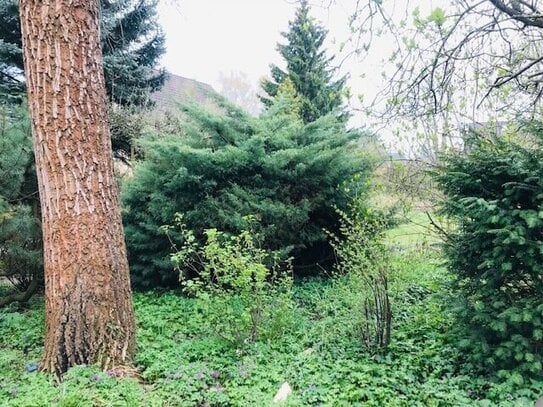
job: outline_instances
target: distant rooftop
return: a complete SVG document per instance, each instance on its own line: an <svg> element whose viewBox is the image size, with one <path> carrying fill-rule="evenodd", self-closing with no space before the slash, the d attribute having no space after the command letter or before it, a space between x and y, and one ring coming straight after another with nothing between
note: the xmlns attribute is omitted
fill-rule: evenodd
<svg viewBox="0 0 543 407"><path fill-rule="evenodd" d="M213 97L218 94L210 85L191 79L169 73L167 73L166 79L164 85L160 90L151 94L151 99L155 102L157 111L162 112L170 111L175 113L178 109L178 104L187 103L198 103L214 111L220 110Z"/></svg>

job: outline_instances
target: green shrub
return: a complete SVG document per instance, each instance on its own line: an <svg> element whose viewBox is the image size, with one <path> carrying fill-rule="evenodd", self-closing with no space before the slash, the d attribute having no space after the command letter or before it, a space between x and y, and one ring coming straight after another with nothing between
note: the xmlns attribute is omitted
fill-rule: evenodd
<svg viewBox="0 0 543 407"><path fill-rule="evenodd" d="M196 297L199 305L206 315L216 319L211 323L216 329L217 334L239 346L247 340L255 341L261 337L271 339L280 335L288 324L292 303L291 299L292 271L287 260L286 267L282 267L277 253L269 253L261 248L253 230L244 230L238 235L229 236L215 229L205 230L206 242L202 247L196 240L193 232L186 228L182 216L178 215L176 220L177 226L183 237L184 243L171 257L173 262L178 268L184 289L187 293ZM189 268L196 277L186 278L186 272ZM249 225L254 225L254 219L248 218ZM167 233L173 229L170 227L164 227Z"/></svg>
<svg viewBox="0 0 543 407"><path fill-rule="evenodd" d="M195 231L196 238L202 243L204 230L214 228L235 235L248 227L245 216L252 215L258 218L257 232L262 238L262 247L267 250L280 252L283 257L294 256L294 266L324 261L332 258L332 252L323 229L338 231L339 217L334 207L345 208L349 197L339 186L359 173L358 184L364 185L370 165L355 144L362 134L355 131L347 131L342 123L332 117L325 117L306 126L291 111L289 101L281 98L275 107L259 119L255 119L229 105L224 105L225 115L212 114L194 106L184 108L185 117L180 134L170 135L158 135L144 143L145 159L136 169L134 177L123 184L124 221L133 282L135 286L146 288L161 285L176 286L177 280L169 257L170 245L160 229L162 225L169 224L177 213L182 213L188 228ZM172 232L171 238L176 241L181 238Z"/></svg>
<svg viewBox="0 0 543 407"><path fill-rule="evenodd" d="M357 287L359 298L359 303L353 314L357 320L357 328L359 337L364 348L371 353L384 352L390 343L392 323L392 313L388 286L389 270L390 266L387 260L388 255L383 241L386 228L386 217L382 214L360 206L364 202L354 201L353 205L347 213L340 210L342 239L331 235L338 262L336 268L340 274L348 276Z"/></svg>
<svg viewBox="0 0 543 407"><path fill-rule="evenodd" d="M468 349L476 368L484 366L485 371L516 368L525 373L541 374L543 337L543 151L538 139L535 146L501 139L491 141L479 140L468 155L449 155L444 158L442 171L437 174L437 181L445 196L441 211L453 219L457 227L447 235L445 249L449 267L456 276L454 284L458 315L462 324L468 327L469 336L458 338L460 344Z"/></svg>

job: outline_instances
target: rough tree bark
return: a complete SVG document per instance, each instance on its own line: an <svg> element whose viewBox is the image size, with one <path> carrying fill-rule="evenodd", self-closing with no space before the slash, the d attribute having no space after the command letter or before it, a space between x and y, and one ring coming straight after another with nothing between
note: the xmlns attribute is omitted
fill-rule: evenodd
<svg viewBox="0 0 543 407"><path fill-rule="evenodd" d="M99 35L99 0L20 0L20 7L25 67L42 212L44 250L46 319L45 350L40 369L60 375L71 366L81 364L98 364L105 368L130 364L135 346L135 329L127 260L120 213L117 187L113 172L111 145L106 113L106 100Z"/></svg>

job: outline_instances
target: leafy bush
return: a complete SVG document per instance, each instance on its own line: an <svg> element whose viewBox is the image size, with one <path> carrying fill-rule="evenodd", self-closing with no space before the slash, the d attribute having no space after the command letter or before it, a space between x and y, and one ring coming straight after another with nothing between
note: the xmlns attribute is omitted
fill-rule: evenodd
<svg viewBox="0 0 543 407"><path fill-rule="evenodd" d="M177 213L182 213L186 224L200 242L204 240L203 230L214 228L234 235L248 227L245 216L254 215L259 221L256 232L262 237L262 249L280 252L283 257L295 256L294 266L325 261L332 258L332 252L323 229L338 231L340 219L334 207L345 208L349 197L339 186L359 174L358 183L363 185L371 165L354 143L362 136L359 132L346 130L344 125L333 117L325 117L306 126L292 112L288 98L280 98L275 107L259 119L255 119L225 103L225 115L213 114L194 106L184 108L185 117L180 134L170 135L157 134L144 144L145 159L136 169L134 177L123 184L124 219L133 281L136 286L147 288L160 285L176 286L177 280L169 256L170 246L160 229L161 225L169 224ZM175 242L182 238L172 233L171 237Z"/></svg>
<svg viewBox="0 0 543 407"><path fill-rule="evenodd" d="M193 232L187 229L180 214L177 218L177 226L183 237L184 243L172 256L172 261L178 268L185 291L198 299L198 304L210 318L218 317L212 321L219 335L239 346L247 340L255 341L263 336L270 339L281 334L288 324L292 302L290 301L292 280L291 267L282 267L277 254L267 252L261 248L253 230L243 230L239 235L229 236L215 229L205 230L206 242L202 247L196 240ZM186 278L187 269L192 270L196 277ZM254 219L246 219L250 224L254 224ZM172 227L165 227L166 232L171 231Z"/></svg>
<svg viewBox="0 0 543 407"><path fill-rule="evenodd" d="M541 374L543 359L543 238L543 151L537 137L534 145L529 145L527 137L524 145L502 138L491 141L479 140L468 155L449 155L444 158L442 171L437 176L438 184L446 196L441 211L454 220L458 228L446 235L445 250L450 268L456 276L454 296L458 298L458 316L469 329L470 335L459 343L471 351L476 366L486 369L516 369L523 373Z"/></svg>
<svg viewBox="0 0 543 407"><path fill-rule="evenodd" d="M341 275L346 275L356 283L360 299L357 309L352 311L357 318L359 335L363 346L371 353L384 352L390 343L392 323L392 313L388 287L388 277L390 265L387 260L387 251L383 243L386 220L382 214L361 207L361 202L355 200L349 212L340 212L342 225L340 229L343 239L332 235L333 244L338 260L337 269Z"/></svg>

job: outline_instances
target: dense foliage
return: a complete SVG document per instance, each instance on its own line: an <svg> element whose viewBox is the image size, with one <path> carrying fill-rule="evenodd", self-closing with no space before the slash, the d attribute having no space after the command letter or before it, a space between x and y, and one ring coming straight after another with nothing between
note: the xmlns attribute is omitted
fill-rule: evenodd
<svg viewBox="0 0 543 407"><path fill-rule="evenodd" d="M272 341L261 340L238 347L221 337L213 323L222 316L222 310L213 308L214 316L201 308L197 300L169 293L136 294L135 299L138 330L138 351L136 362L142 380L116 377L116 371L102 372L95 368L82 366L71 369L57 385L52 377L34 372L42 349L43 307L34 303L30 311L0 310L0 405L8 407L31 406L182 406L208 405L213 406L272 405L272 399L283 382L287 381L294 390L286 405L293 406L321 405L326 406L349 405L380 406L498 406L505 407L532 406L541 393L543 383L532 380L519 385L512 376L500 382L475 375L459 374L455 362L459 355L447 342L454 324L442 299L446 291L447 272L435 265L442 261L431 256L415 257L407 253L390 257L395 274L391 279L392 300L396 311L394 332L387 357L372 357L362 348L355 328L358 322L353 313L360 303L357 287L348 276L335 279L306 281L294 287L292 317L295 321L284 334Z"/></svg>
<svg viewBox="0 0 543 407"><path fill-rule="evenodd" d="M15 288L22 293L28 292L27 296L37 289L36 285L41 284L43 272L41 245L41 226L39 218L39 205L29 120L24 109L9 109L5 107L0 114L0 277L6 278L13 283ZM0 306L18 297L12 296L0 297ZM28 299L26 295L18 298Z"/></svg>
<svg viewBox="0 0 543 407"><path fill-rule="evenodd" d="M111 101L121 105L145 105L149 103L148 93L162 87L165 73L157 68L158 60L165 51L165 37L156 23L156 0L101 0L101 39L104 58L104 71L107 91ZM18 4L17 0L3 0L0 5L0 97L5 98L20 98L24 90L23 59Z"/></svg>
<svg viewBox="0 0 543 407"><path fill-rule="evenodd" d="M144 287L177 283L177 277L169 260L170 244L160 230L160 226L172 223L177 212L182 213L188 228L195 231L198 238L203 239L203 230L213 228L229 233L237 233L248 226L244 216L253 215L259 220L257 231L261 236L263 249L296 255L295 266L325 261L332 255L324 229L337 232L339 225L336 207L345 208L349 198L342 185L350 181L358 174L356 182L359 186L365 182L370 165L355 144L362 135L355 131L347 131L342 123L330 115L305 126L292 111L291 99L282 96L268 113L257 120L225 103L225 115L212 114L196 107L185 107L185 118L178 135L155 135L155 139L145 143L145 159L137 168L133 178L125 183L123 189L124 220L134 285Z"/></svg>
<svg viewBox="0 0 543 407"><path fill-rule="evenodd" d="M228 235L215 229L205 230L205 244L200 244L196 239L193 231L188 230L183 222L182 215L178 215L175 228L181 232L183 239L183 245L174 249L172 260L179 272L184 291L196 298L198 304L210 317L218 335L238 346L242 346L246 342L264 338L270 340L278 338L285 330L291 319L291 299L292 271L287 260L286 267L281 267L281 262L277 255L261 248L259 238L254 232L255 218L247 217L249 228L236 235ZM169 234L173 227L165 226L165 230ZM187 275L190 270L194 275Z"/></svg>
<svg viewBox="0 0 543 407"><path fill-rule="evenodd" d="M268 107L272 105L280 90L280 85L287 80L291 82L301 103L300 115L305 124L334 111L345 116L341 109L346 92L345 85L346 77L334 81L335 70L332 66L333 57L327 57L324 47L327 31L309 15L310 9L308 2L304 0L298 9L294 21L289 22L289 31L281 34L286 40L286 44L278 44L277 48L286 63L286 71L275 65L271 65L271 80L262 81L262 87L268 96L261 97L262 102Z"/></svg>
<svg viewBox="0 0 543 407"><path fill-rule="evenodd" d="M25 90L21 73L23 64L23 60L21 46L21 36L18 9L18 2L15 0L5 0L0 3L0 95L2 98L15 100L19 99Z"/></svg>
<svg viewBox="0 0 543 407"><path fill-rule="evenodd" d="M518 368L521 372L540 375L543 361L543 245L543 152L539 133L533 140L524 134L522 143L504 139L478 140L467 155L450 155L444 158L444 165L436 180L446 196L441 210L455 221L457 228L446 235L445 249L450 268L456 276L455 291L460 319L469 329L470 335L461 343L470 349L476 365L487 370Z"/></svg>

